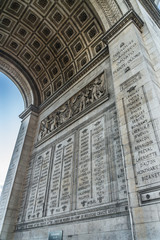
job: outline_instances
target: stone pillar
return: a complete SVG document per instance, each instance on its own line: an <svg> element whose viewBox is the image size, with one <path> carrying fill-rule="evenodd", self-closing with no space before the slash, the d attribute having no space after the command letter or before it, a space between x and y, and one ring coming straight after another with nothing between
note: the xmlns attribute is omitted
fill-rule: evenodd
<svg viewBox="0 0 160 240"><path fill-rule="evenodd" d="M158 80L157 80L148 55L144 46L141 31L143 31L143 22L133 10L131 10L105 34L104 41L107 42L109 48L116 103L119 121L119 126L124 156L124 163L126 175L126 180L128 191L128 200L132 229L132 238L138 240L158 240L160 237L160 219L159 215L160 203L160 141L160 102L156 91Z"/></svg>
<svg viewBox="0 0 160 240"><path fill-rule="evenodd" d="M11 160L4 186L0 200L0 240L13 240L13 234L15 227L15 223L17 219L18 205L20 197L22 193L23 185L24 178L26 170L26 166L27 166L33 144L34 136L36 128L37 119L37 115L34 111L36 110L32 106L24 112L20 117L23 118L17 139Z"/></svg>

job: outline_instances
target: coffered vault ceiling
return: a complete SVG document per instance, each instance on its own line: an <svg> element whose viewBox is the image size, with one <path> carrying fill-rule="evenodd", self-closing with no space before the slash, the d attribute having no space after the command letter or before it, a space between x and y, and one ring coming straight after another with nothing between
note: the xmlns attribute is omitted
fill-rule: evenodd
<svg viewBox="0 0 160 240"><path fill-rule="evenodd" d="M0 4L1 11L0 30L0 48L4 54L6 53L22 65L25 70L29 72L36 84L39 91L41 102L48 98L61 88L80 70L97 54L101 51L104 46L101 40L103 33L102 25L93 12L89 4L89 0L85 1L79 0L22 0L2 0Z"/></svg>

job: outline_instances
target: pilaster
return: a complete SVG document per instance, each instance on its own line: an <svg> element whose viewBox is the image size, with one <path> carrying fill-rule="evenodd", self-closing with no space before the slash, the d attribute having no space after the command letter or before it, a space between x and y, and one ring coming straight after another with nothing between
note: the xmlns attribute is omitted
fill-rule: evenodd
<svg viewBox="0 0 160 240"><path fill-rule="evenodd" d="M159 209L160 207L159 201L160 201L160 143L159 141L160 137L160 104L156 92L156 76L151 64L142 38L143 22L133 10L131 10L114 25L104 36L104 40L108 45L109 49L116 103L119 121L119 126L124 156L124 163L128 193L128 201L130 213L130 218L132 226L133 239L140 240L144 239L147 240L151 239L155 240L159 239L160 229Z"/></svg>
<svg viewBox="0 0 160 240"><path fill-rule="evenodd" d="M26 173L26 169L30 155L31 150L33 145L34 136L36 128L37 118L37 113L33 109L33 105L21 115L22 119L21 125L15 146L11 160L4 186L1 196L0 203L0 240L9 240L13 239L13 236L15 228L15 223L17 219L18 207L20 198L22 193L24 177Z"/></svg>

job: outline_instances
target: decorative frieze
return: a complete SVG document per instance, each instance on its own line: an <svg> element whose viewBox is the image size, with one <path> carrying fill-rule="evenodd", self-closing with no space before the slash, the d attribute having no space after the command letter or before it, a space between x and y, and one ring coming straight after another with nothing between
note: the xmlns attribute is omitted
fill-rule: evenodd
<svg viewBox="0 0 160 240"><path fill-rule="evenodd" d="M82 113L88 108L94 105L95 106L97 102L102 99L105 95L108 99L108 93L107 89L106 76L105 72L101 73L97 78L92 81L85 87L80 91L77 93L72 97L56 110L50 114L44 119L42 120L40 124L40 128L38 136L38 141L42 140L45 137L52 134L54 132L59 128L65 124L69 123L76 116L77 116Z"/></svg>

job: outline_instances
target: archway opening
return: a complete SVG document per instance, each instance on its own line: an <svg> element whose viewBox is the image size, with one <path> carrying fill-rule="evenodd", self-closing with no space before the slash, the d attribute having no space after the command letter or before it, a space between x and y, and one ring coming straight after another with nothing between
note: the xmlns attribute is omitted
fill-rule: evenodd
<svg viewBox="0 0 160 240"><path fill-rule="evenodd" d="M16 140L20 126L21 121L19 117L18 117L20 113L24 110L24 102L21 94L19 90L13 82L6 75L1 72L0 73L0 126L0 195L5 179L5 178L11 158L13 150Z"/></svg>

